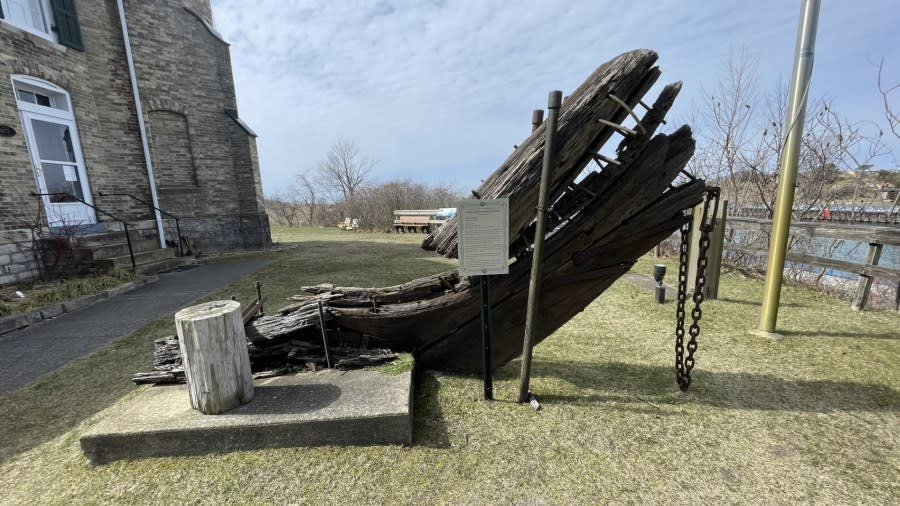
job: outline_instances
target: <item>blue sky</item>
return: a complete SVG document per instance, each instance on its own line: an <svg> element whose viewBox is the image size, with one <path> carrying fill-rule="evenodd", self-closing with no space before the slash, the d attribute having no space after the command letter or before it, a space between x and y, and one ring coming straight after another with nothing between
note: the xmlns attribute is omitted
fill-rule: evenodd
<svg viewBox="0 0 900 506"><path fill-rule="evenodd" d="M685 88L669 117L686 122L693 107L701 106L704 89L714 89L730 55L743 52L754 61L760 92L774 87L779 78L789 82L800 1L663 0L620 2L593 0L541 1L440 0L386 1L264 1L212 0L216 25L230 43L240 116L257 132L264 191L269 194L286 190L297 173L312 169L338 139L354 141L366 155L379 161L373 176L381 180L402 177L434 183L447 183L462 190L473 188L499 165L530 130L531 109L545 107L549 90L571 91L598 65L622 52L644 46L660 53L661 83L682 80ZM900 82L900 6L896 0L825 0L822 5L810 97L830 99L835 110L855 121L870 120L884 124L881 98L875 86L877 61L886 59L886 82ZM900 153L896 142L889 147Z"/></svg>

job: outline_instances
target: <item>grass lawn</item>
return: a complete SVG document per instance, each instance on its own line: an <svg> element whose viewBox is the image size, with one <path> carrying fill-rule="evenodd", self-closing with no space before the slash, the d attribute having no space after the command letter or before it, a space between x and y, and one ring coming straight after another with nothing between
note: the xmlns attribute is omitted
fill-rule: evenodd
<svg viewBox="0 0 900 506"><path fill-rule="evenodd" d="M148 459L88 468L79 451L78 436L112 407L137 392L128 379L133 371L149 369L153 338L171 331L171 315L0 398L0 504L142 503L157 504L411 503L734 503L825 503L898 504L900 491L900 314L883 312L852 313L846 303L800 288L785 288L778 327L787 338L775 344L746 334L758 321L762 282L729 272L721 277L720 300L705 302L700 347L689 393L680 393L674 380L673 340L674 304L653 305L652 294L620 281L534 351L532 389L544 405L540 411L516 404L519 364L516 360L497 371L494 402L482 402L480 379L423 372L417 386L414 447L318 448L279 449L197 457ZM327 282L365 286L394 284L449 268L453 264L417 248L421 235L368 234L321 230L275 228L276 241L297 243L293 249L261 254L275 261L265 270L209 296L251 300L254 279L262 280L272 308L303 285ZM652 259L640 261L636 269L649 274Z"/></svg>
<svg viewBox="0 0 900 506"><path fill-rule="evenodd" d="M118 286L135 279L135 274L129 270L117 270L113 272L80 276L44 282L27 282L0 289L0 317L13 315L44 307L54 303L62 302L83 296L95 294L107 289ZM16 295L16 290L24 293L25 297L21 298Z"/></svg>

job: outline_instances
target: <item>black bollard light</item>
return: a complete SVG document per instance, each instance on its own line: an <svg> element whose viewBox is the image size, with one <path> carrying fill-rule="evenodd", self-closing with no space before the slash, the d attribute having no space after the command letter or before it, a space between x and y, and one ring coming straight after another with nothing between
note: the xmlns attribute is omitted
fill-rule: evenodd
<svg viewBox="0 0 900 506"><path fill-rule="evenodd" d="M665 289L663 282L666 272L666 266L663 264L655 264L654 266L653 275L654 279L657 283L655 290L655 299L657 303L661 304L665 303Z"/></svg>

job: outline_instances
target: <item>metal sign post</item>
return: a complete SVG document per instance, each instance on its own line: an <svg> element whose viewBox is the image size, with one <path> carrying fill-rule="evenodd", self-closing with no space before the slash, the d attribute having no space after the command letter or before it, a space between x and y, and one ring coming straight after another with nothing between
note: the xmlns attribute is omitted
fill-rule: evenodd
<svg viewBox="0 0 900 506"><path fill-rule="evenodd" d="M485 400L493 400L492 368L491 351L491 317L490 304L489 281L491 276L481 276L480 281L481 307L481 319L483 354L483 391Z"/></svg>
<svg viewBox="0 0 900 506"><path fill-rule="evenodd" d="M465 201L457 203L459 250L459 270L461 275L470 276L479 276L481 299L481 323L483 342L483 376L485 400L493 400L491 345L491 310L489 283L492 275L507 274L509 270L508 255L509 248L508 199L486 199Z"/></svg>

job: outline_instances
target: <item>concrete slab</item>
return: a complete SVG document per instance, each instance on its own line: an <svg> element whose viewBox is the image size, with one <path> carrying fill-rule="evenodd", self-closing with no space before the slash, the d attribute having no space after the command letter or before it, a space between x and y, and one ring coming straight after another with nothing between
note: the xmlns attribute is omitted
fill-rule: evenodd
<svg viewBox="0 0 900 506"><path fill-rule="evenodd" d="M255 398L249 403L219 415L204 415L191 408L186 385L152 387L130 401L114 414L100 422L80 438L82 450L90 464L97 465L121 459L203 454L282 447L336 445L411 444L413 416L412 397L412 371L394 375L367 370L338 371L326 370L258 380L254 382Z"/></svg>

